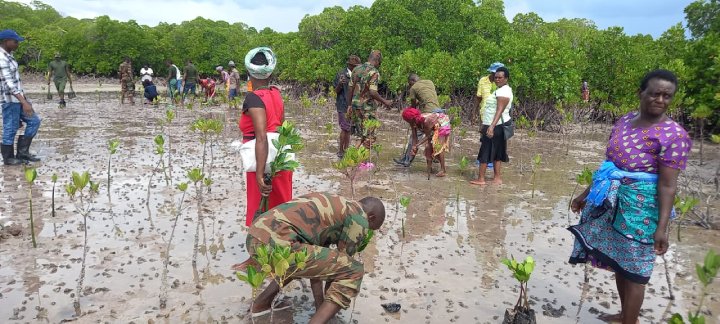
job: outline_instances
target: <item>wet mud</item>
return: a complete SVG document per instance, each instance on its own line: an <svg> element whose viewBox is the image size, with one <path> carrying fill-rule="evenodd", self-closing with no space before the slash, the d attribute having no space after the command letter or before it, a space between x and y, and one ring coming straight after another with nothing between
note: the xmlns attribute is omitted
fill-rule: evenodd
<svg viewBox="0 0 720 324"><path fill-rule="evenodd" d="M161 128L166 106L120 106L116 93L87 92L70 102L65 110L35 94L35 108L44 121L32 148L43 160L38 166L38 179L30 189L20 168L5 167L0 182L0 223L21 225L22 233L0 237L0 323L248 323L251 289L236 279L229 266L245 259L245 179L240 169L240 157L229 145L240 137L237 127L239 112L222 107L175 108L177 118L170 124ZM386 223L362 256L366 272L360 294L353 305L336 317L336 323L498 323L517 299L518 286L500 260L512 255L519 259L531 254L538 264L529 284L529 294L540 323L602 323L597 316L620 311L612 273L566 264L574 238L565 228L579 219L567 209L577 173L585 166L594 167L602 158L607 126L575 132L568 141L556 134L542 133L532 138L520 130L510 143L511 162L503 167L504 185L479 187L467 183L477 172L473 166L461 171L457 165L463 155L473 161L478 148L478 134L469 127L463 136L456 136L448 161L448 177L426 179L425 163L420 156L410 168L395 167L392 161L405 145L406 129L396 112L381 112L380 153L374 156L377 167L361 175L356 185L356 198L372 194L384 200L387 210ZM670 301L661 258L647 288L641 322L660 323L674 313L695 309L699 287L694 277L694 266L709 248L720 246L720 231L684 227L682 243L673 238L668 258L676 300ZM337 119L332 105L307 109L290 101L286 118L297 122L307 145L299 157L302 167L294 176L295 196L320 190L350 195L349 182L330 165L336 160ZM83 218L63 189L73 171L90 171L92 180L100 183L100 194L92 201L87 223L88 237L87 267L78 313L73 304L83 255ZM178 211L182 194L174 185L187 180L186 171L203 165L200 135L191 131L188 125L198 117L222 119L225 129L211 145L205 169L214 182L199 204L196 188L191 185ZM293 299L294 308L275 313L275 323L305 323L314 311L308 283L295 282L285 289L284 295ZM158 168L153 138L163 132L172 145L169 185ZM704 167L693 160L687 173L702 173L720 161L720 149L706 144ZM28 190L32 190L38 247L33 250L29 237ZM120 139L118 153L112 157L111 182L107 188L108 139ZM531 198L531 157L540 153L544 159L536 172L535 198ZM163 287L163 271L169 237L178 212L179 216L169 253L167 287ZM717 322L720 303L715 294L705 300L711 322ZM55 188L56 216L51 215L52 173L60 176ZM380 304L400 303L399 313L387 313ZM404 196L413 198L406 211L397 201ZM167 290L166 307L161 308L160 295ZM270 323L269 316L256 318L254 323ZM718 202L711 202L711 210L718 211Z"/></svg>

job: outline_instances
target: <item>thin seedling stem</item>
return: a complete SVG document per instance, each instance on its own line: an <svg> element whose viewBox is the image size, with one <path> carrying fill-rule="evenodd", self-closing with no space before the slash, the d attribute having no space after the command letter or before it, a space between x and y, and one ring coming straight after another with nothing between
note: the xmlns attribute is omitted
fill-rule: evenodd
<svg viewBox="0 0 720 324"><path fill-rule="evenodd" d="M37 245L35 236L34 221L33 213L32 194L32 186L30 185L28 193L29 199L29 205L30 221L31 237L33 248L37 248Z"/></svg>
<svg viewBox="0 0 720 324"><path fill-rule="evenodd" d="M166 306L168 295L167 289L168 287L167 281L169 260L170 258L170 250L174 236L175 231L177 224L179 218L182 213L182 204L185 198L186 193L184 190L178 205L178 209L174 221L169 239L167 243L165 254L164 267L162 277L162 283L160 299L160 308L164 309Z"/></svg>

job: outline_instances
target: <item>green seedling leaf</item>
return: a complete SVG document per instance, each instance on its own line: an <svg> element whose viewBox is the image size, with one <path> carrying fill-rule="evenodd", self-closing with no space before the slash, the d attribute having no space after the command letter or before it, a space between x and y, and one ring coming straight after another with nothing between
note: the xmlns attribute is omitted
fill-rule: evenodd
<svg viewBox="0 0 720 324"><path fill-rule="evenodd" d="M51 177L51 181L54 183L56 183L58 179L58 175L54 173L53 174Z"/></svg>
<svg viewBox="0 0 720 324"><path fill-rule="evenodd" d="M26 169L25 170L25 178L28 183L33 184L35 180L37 177L37 172L35 168L28 168Z"/></svg>
<svg viewBox="0 0 720 324"><path fill-rule="evenodd" d="M671 324L685 324L685 323L682 316L678 313L675 313L671 318L668 323Z"/></svg>
<svg viewBox="0 0 720 324"><path fill-rule="evenodd" d="M714 144L720 144L720 134L714 134L710 136L711 140Z"/></svg>
<svg viewBox="0 0 720 324"><path fill-rule="evenodd" d="M75 185L71 183L67 183L65 187L66 191L70 197L74 197L76 195L77 189Z"/></svg>
<svg viewBox="0 0 720 324"><path fill-rule="evenodd" d="M164 146L164 138L163 136L159 134L154 138L154 142L156 145L157 146Z"/></svg>
<svg viewBox="0 0 720 324"><path fill-rule="evenodd" d="M187 172L187 174L188 178L194 183L196 183L204 179L204 175L200 169L198 168L194 168Z"/></svg>
<svg viewBox="0 0 720 324"><path fill-rule="evenodd" d="M404 197L400 197L399 200L400 203L403 208L407 209L411 201L411 197L402 196Z"/></svg>
<svg viewBox="0 0 720 324"><path fill-rule="evenodd" d="M111 139L108 143L108 148L111 155L115 154L120 144L120 141L117 139Z"/></svg>
<svg viewBox="0 0 720 324"><path fill-rule="evenodd" d="M95 183L91 181L89 182L90 186L90 192L95 193L99 193L99 183Z"/></svg>
<svg viewBox="0 0 720 324"><path fill-rule="evenodd" d="M188 187L188 183L187 182L183 182L177 185L177 189L183 192L185 192L186 191Z"/></svg>
<svg viewBox="0 0 720 324"><path fill-rule="evenodd" d="M204 185L209 187L210 186L213 184L213 180L212 180L209 178L205 178L204 181Z"/></svg>
<svg viewBox="0 0 720 324"><path fill-rule="evenodd" d="M370 229L369 228L368 233L360 244L357 250L357 252L361 252L367 247L369 243L372 239L374 235L374 230Z"/></svg>
<svg viewBox="0 0 720 324"><path fill-rule="evenodd" d="M592 183L592 179L593 173L588 167L584 167L584 168L580 174L576 177L576 180L579 185L589 185Z"/></svg>

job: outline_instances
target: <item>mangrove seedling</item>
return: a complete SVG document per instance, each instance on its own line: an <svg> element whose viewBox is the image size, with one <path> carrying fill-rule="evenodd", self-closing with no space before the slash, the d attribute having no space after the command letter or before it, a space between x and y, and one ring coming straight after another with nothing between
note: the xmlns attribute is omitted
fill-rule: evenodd
<svg viewBox="0 0 720 324"><path fill-rule="evenodd" d="M92 203L94 198L99 192L99 184L90 180L90 176L88 170L81 174L77 172L73 171L71 181L66 184L65 188L68 195L75 205L76 211L83 216L83 223L84 237L83 252L80 276L79 276L74 305L77 317L81 315L80 300L85 274L86 264L86 260L88 249L88 239L87 222L88 216L92 208Z"/></svg>
<svg viewBox="0 0 720 324"><path fill-rule="evenodd" d="M191 131L196 132L200 132L201 136L200 141L203 146L202 161L201 171L206 174L206 170L205 166L206 164L207 148L209 142L210 148L211 158L210 167L207 171L208 175L212 176L212 169L214 161L214 156L212 146L212 142L222 133L223 125L221 121L216 119L197 118L191 125Z"/></svg>
<svg viewBox="0 0 720 324"><path fill-rule="evenodd" d="M177 185L177 189L183 193L178 204L174 221L170 235L167 244L164 257L165 259L163 265L162 281L160 299L160 308L163 309L166 307L168 295L167 289L168 287L167 279L168 273L168 267L170 259L170 251L172 244L173 239L178 220L182 212L182 206L188 187L188 182L183 182Z"/></svg>
<svg viewBox="0 0 720 324"><path fill-rule="evenodd" d="M399 198L399 202L400 204L403 208L406 214L411 201L411 197L408 197L404 196ZM404 216L401 220L401 225L402 237L405 238L405 228L404 221L405 217Z"/></svg>
<svg viewBox="0 0 720 324"><path fill-rule="evenodd" d="M188 177L195 187L197 207L197 214L196 231L194 239L193 252L192 263L194 267L197 263L197 254L199 246L200 225L203 224L203 232L205 229L203 220L202 207L202 200L203 202L202 193L203 191L201 187L205 178L205 174L198 168L194 168L187 172Z"/></svg>
<svg viewBox="0 0 720 324"><path fill-rule="evenodd" d="M704 264L696 264L696 272L698 279L702 285L702 290L698 307L694 314L692 312L688 312L688 322L685 322L682 315L676 312L669 321L670 324L683 324L687 323L692 324L705 324L705 317L701 313L705 298L709 295L708 289L716 277L720 268L720 255L715 254L714 250L709 250L704 260Z"/></svg>
<svg viewBox="0 0 720 324"><path fill-rule="evenodd" d="M281 171L294 171L301 165L294 158L294 154L300 151L304 146L298 129L296 129L294 124L288 121L284 121L282 125L277 128L278 138L272 140L272 146L276 149L277 153L274 159L270 162L270 166L269 170L265 170L264 180L266 184L271 184L274 177ZM269 196L263 196L260 201L260 205L256 213L255 217L269 210Z"/></svg>
<svg viewBox="0 0 720 324"><path fill-rule="evenodd" d="M458 165L461 172L461 175L465 176L465 173L468 169L470 164L469 159L466 158L468 157L463 156L459 162L459 164Z"/></svg>
<svg viewBox="0 0 720 324"><path fill-rule="evenodd" d="M163 135L159 134L154 138L155 148L154 153L159 156L158 164L161 168L165 179L166 185L169 185L169 176L168 176L164 160L165 148L164 149L165 141Z"/></svg>
<svg viewBox="0 0 720 324"><path fill-rule="evenodd" d="M51 177L51 180L53 184L52 186L51 205L51 216L54 217L55 217L56 212L55 211L55 189L58 178L57 174L54 173Z"/></svg>
<svg viewBox="0 0 720 324"><path fill-rule="evenodd" d="M111 170L111 164L112 156L116 153L118 148L120 144L119 140L115 139L111 139L108 143L108 149L109 153L107 171L107 185L108 195L110 192Z"/></svg>
<svg viewBox="0 0 720 324"><path fill-rule="evenodd" d="M676 196L674 200L674 206L680 213L679 217L675 220L677 228L677 238L680 243L681 237L680 232L681 226L680 222L684 220L687 214L700 202L698 198L692 197L680 197Z"/></svg>
<svg viewBox="0 0 720 324"><path fill-rule="evenodd" d="M533 158L532 160L533 164L531 180L531 184L532 188L531 198L534 198L536 183L537 171L541 162L541 156L540 154L536 154Z"/></svg>
<svg viewBox="0 0 720 324"><path fill-rule="evenodd" d="M284 246L276 245L272 247L263 244L256 247L254 258L260 268L260 273L252 266L248 266L247 273L236 272L237 279L249 283L253 289L253 305L257 290L267 276L277 283L280 288L280 292L271 303L271 322L273 322L273 313L275 302L281 294L287 280L293 276L297 271L305 269L308 258L308 253L306 248L298 251L292 251L291 246Z"/></svg>
<svg viewBox="0 0 720 324"><path fill-rule="evenodd" d="M376 130L380 128L382 124L379 120L375 119L367 119L363 121L363 132L360 143L360 146L364 146L369 149L370 149L375 142L376 138L375 134Z"/></svg>
<svg viewBox="0 0 720 324"><path fill-rule="evenodd" d="M333 164L333 167L346 176L350 182L351 194L354 200L355 194L355 186L354 188L355 181L360 169L360 164L367 162L370 158L370 151L363 146L357 147L350 146L346 151L345 154L341 160Z"/></svg>
<svg viewBox="0 0 720 324"><path fill-rule="evenodd" d="M32 189L34 182L37 177L37 172L35 168L25 168L25 178L28 184L29 211L30 223L31 237L33 248L37 248L34 225L33 209L32 196Z"/></svg>
<svg viewBox="0 0 720 324"><path fill-rule="evenodd" d="M528 300L528 291L527 284L535 267L535 262L531 256L527 256L523 262L516 261L512 255L510 259L502 259L502 264L506 265L511 272L513 276L520 283L520 295L513 309L506 310L505 317L503 323L535 323L536 321L534 310L531 309Z"/></svg>
<svg viewBox="0 0 720 324"><path fill-rule="evenodd" d="M570 211L573 199L577 189L580 186L589 186L592 182L593 173L587 166L583 168L580 174L576 175L576 184L571 194L568 206L568 222L570 222Z"/></svg>

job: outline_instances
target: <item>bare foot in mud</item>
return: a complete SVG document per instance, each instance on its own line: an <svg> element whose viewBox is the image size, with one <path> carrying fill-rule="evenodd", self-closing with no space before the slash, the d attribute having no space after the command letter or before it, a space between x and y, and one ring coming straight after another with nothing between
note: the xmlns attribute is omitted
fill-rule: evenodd
<svg viewBox="0 0 720 324"><path fill-rule="evenodd" d="M599 319L608 323L622 323L622 313L618 313L616 314L605 314L598 317ZM639 320L637 320L636 323L639 324Z"/></svg>
<svg viewBox="0 0 720 324"><path fill-rule="evenodd" d="M231 267L232 270L237 271L246 272L247 267L250 266L258 266L254 259L250 258L243 262L232 266Z"/></svg>
<svg viewBox="0 0 720 324"><path fill-rule="evenodd" d="M478 185L483 186L487 184L484 180L481 180L477 179L479 180L474 180L470 181L470 184L474 185Z"/></svg>
<svg viewBox="0 0 720 324"><path fill-rule="evenodd" d="M496 185L501 185L503 183L502 179L495 179L491 182Z"/></svg>
<svg viewBox="0 0 720 324"><path fill-rule="evenodd" d="M437 173L436 176L437 177L445 177L446 175L446 173L442 171L441 171Z"/></svg>

